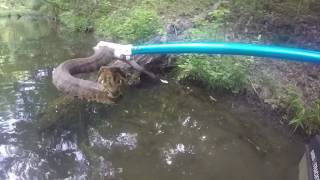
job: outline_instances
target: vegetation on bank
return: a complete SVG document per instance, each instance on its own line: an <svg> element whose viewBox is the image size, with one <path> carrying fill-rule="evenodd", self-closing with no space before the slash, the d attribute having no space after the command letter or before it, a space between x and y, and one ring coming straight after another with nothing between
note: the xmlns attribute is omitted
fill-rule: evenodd
<svg viewBox="0 0 320 180"><path fill-rule="evenodd" d="M214 90L227 90L228 92L237 93L244 89L248 81L249 69L251 61L248 57L232 56L204 56L190 55L188 56L183 56L179 57L176 63L178 68L177 79L183 82L196 82L201 84L205 87ZM187 30L184 34L186 40L193 41L206 41L210 40L215 41L225 41L225 33L223 30L226 25L226 21L230 14L229 5L228 3L221 3L201 18L197 17L194 18L194 27Z"/></svg>
<svg viewBox="0 0 320 180"><path fill-rule="evenodd" d="M180 81L197 82L210 89L217 90L226 90L231 92L236 93L240 92L247 83L248 73L250 61L245 58L226 56L202 56L190 55L179 57L177 63L178 67L178 71L177 78Z"/></svg>
<svg viewBox="0 0 320 180"><path fill-rule="evenodd" d="M97 1L96 4L92 3L87 4L83 3L79 6L69 4L69 8L58 15L60 21L68 30L85 32L94 31L99 35L103 37L106 37L116 42L130 43L147 40L150 37L158 35L162 29L162 24L153 4L147 3L140 3L130 6L124 2L122 3L103 0L101 1ZM128 3L132 5L132 2Z"/></svg>
<svg viewBox="0 0 320 180"><path fill-rule="evenodd" d="M289 125L293 126L295 132L299 127L299 129L303 129L306 134L311 135L318 133L319 133L320 125L320 100L318 100L314 102L310 105L306 105L302 99L301 96L294 87L290 86L287 91L286 97L282 99L283 104L285 109L286 109L286 114L289 121Z"/></svg>
<svg viewBox="0 0 320 180"><path fill-rule="evenodd" d="M111 37L113 41L117 42L121 41L133 43L137 43L143 41L145 41L158 34L159 34L162 29L160 18L155 10L150 6L140 6L136 7L132 10L127 10L129 9L117 11L107 16L104 16L96 20L96 29L97 33L106 37Z"/></svg>

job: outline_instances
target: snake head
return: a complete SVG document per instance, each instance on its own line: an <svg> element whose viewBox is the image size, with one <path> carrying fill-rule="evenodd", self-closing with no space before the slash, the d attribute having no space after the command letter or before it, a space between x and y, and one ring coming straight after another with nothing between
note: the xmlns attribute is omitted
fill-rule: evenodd
<svg viewBox="0 0 320 180"><path fill-rule="evenodd" d="M122 88L125 83L126 77L125 79L125 74L122 72L120 68L116 67L114 67L102 66L99 71L98 79L98 83L102 84L104 88L104 90L110 98L114 99L120 97L122 94Z"/></svg>

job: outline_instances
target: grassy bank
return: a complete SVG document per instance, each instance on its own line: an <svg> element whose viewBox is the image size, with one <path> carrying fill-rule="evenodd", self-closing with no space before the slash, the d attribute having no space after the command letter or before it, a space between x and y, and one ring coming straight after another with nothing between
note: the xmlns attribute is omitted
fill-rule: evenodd
<svg viewBox="0 0 320 180"><path fill-rule="evenodd" d="M202 85L207 88L213 90L225 90L234 93L239 93L244 88L247 83L248 73L250 61L247 59L238 57L222 56L204 56L190 55L188 56L183 56L179 57L177 62L178 70L177 76L178 81L183 82L195 82Z"/></svg>

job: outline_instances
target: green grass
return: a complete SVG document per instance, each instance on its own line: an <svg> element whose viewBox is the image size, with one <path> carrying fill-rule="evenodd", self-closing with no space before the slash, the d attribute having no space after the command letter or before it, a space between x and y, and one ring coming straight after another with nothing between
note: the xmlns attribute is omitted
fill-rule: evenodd
<svg viewBox="0 0 320 180"><path fill-rule="evenodd" d="M199 12L206 10L215 3L219 1L217 0L167 0L148 0L148 2L152 3L155 5L156 11L167 19L174 19L181 16L187 17L191 17L195 14L199 14Z"/></svg>
<svg viewBox="0 0 320 180"><path fill-rule="evenodd" d="M185 56L179 58L177 62L178 68L177 79L180 81L197 81L204 85L210 89L221 89L230 91L234 93L238 93L244 86L247 82L248 72L250 62L246 59L238 57L224 56L202 56L191 55Z"/></svg>
<svg viewBox="0 0 320 180"><path fill-rule="evenodd" d="M287 113L289 120L289 125L293 126L295 132L298 128L299 129L303 130L307 135L312 135L320 132L320 100L315 101L312 106L308 106L302 101L301 94L300 96L296 89L291 86L288 89L287 94L287 98L285 99L284 100L287 107Z"/></svg>
<svg viewBox="0 0 320 180"><path fill-rule="evenodd" d="M306 124L307 129L307 134L315 134L320 132L320 100L319 100L315 102L312 107L308 110Z"/></svg>
<svg viewBox="0 0 320 180"><path fill-rule="evenodd" d="M223 32L223 28L226 22L226 19L230 13L229 9L227 5L222 5L218 8L208 13L206 17L204 18L195 17L193 20L195 24L195 27L191 28L184 32L184 34L187 40L195 41L200 40L206 40L206 41L210 40L221 41L225 40L225 33Z"/></svg>
<svg viewBox="0 0 320 180"><path fill-rule="evenodd" d="M87 17L82 15L75 16L70 12L65 12L60 15L60 22L69 30L74 31L85 32L88 28L93 27L93 21Z"/></svg>
<svg viewBox="0 0 320 180"><path fill-rule="evenodd" d="M162 25L159 17L156 12L152 7L148 6L143 6L139 7L135 7L132 11L128 9L123 11L118 11L108 16L102 17L96 21L96 30L98 34L111 38L115 41L129 43L135 43L139 42L144 41L160 33L162 29Z"/></svg>
<svg viewBox="0 0 320 180"><path fill-rule="evenodd" d="M304 103L299 95L294 88L290 86L288 89L287 94L287 96L286 103L284 103L287 108L287 114L289 117L289 125L295 126L294 127L294 131L299 128L305 129L306 113L306 109Z"/></svg>

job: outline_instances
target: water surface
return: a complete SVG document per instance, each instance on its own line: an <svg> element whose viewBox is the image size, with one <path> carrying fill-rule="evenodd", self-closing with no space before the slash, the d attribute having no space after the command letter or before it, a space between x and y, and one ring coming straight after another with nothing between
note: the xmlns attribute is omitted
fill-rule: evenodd
<svg viewBox="0 0 320 180"><path fill-rule="evenodd" d="M292 136L270 121L277 122L279 118L273 116L247 103L241 98L211 94L216 101L212 100L207 93L195 87L183 87L170 80L170 84L152 85L145 87L131 87L119 104L112 106L67 99L56 90L50 81L53 68L63 61L73 57L82 57L92 53L91 48L98 41L90 35L64 32L44 20L25 18L18 20L0 19L0 179L61 179L65 178L86 179L126 179L130 180L157 179L161 180L165 179L242 180L297 180L298 164L303 151L303 145L299 138Z"/></svg>

